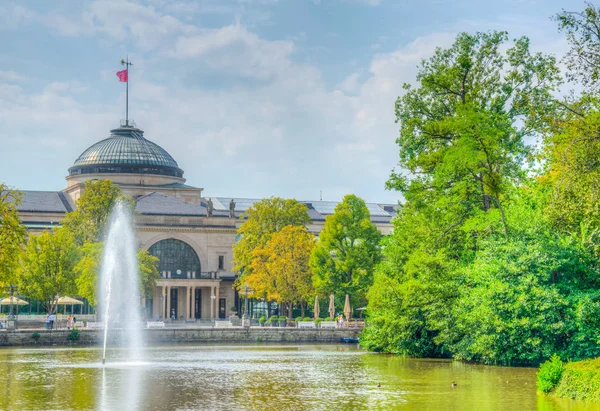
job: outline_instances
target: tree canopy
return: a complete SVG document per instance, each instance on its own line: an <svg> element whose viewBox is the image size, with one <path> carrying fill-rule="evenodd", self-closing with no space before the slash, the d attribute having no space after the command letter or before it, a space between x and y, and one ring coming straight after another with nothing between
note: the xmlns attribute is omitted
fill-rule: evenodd
<svg viewBox="0 0 600 411"><path fill-rule="evenodd" d="M24 248L26 237L26 231L18 215L17 206L21 200L22 194L18 191L9 189L6 185L0 183L0 286L4 286L16 282L16 275L20 258Z"/></svg>
<svg viewBox="0 0 600 411"><path fill-rule="evenodd" d="M247 284L254 290L255 295L265 296L268 300L288 304L289 314L291 318L291 308L294 303L306 301L314 295L314 290L312 282L312 272L309 266L310 255L315 245L315 237L307 231L305 227L288 225L272 235L270 239L265 246L257 249L253 252L252 269L250 275L245 276Z"/></svg>
<svg viewBox="0 0 600 411"><path fill-rule="evenodd" d="M244 222L238 230L237 235L238 239L233 247L234 269L241 273L238 282L238 286L242 286L246 280L246 276L251 274L254 251L265 246L274 234L289 225L296 226L306 226L310 221L306 206L293 199L284 199L276 197L271 197L255 202L244 214Z"/></svg>
<svg viewBox="0 0 600 411"><path fill-rule="evenodd" d="M56 298L67 295L74 295L76 291L76 274L75 267L79 259L79 249L76 244L73 233L65 228L60 228L50 232L46 232L30 237L23 256L23 261L18 279L19 287L21 292L31 298L41 301L49 312L55 312L56 306L55 302Z"/></svg>
<svg viewBox="0 0 600 411"><path fill-rule="evenodd" d="M310 264L314 274L314 282L317 289L324 294L334 294L343 299L346 294L350 294L353 304L364 304L366 291L372 283L374 269L380 258L379 242L381 235L377 228L371 221L369 212L364 200L354 195L346 195L341 203L336 206L333 214L326 217L324 226L319 236L319 241L312 254Z"/></svg>

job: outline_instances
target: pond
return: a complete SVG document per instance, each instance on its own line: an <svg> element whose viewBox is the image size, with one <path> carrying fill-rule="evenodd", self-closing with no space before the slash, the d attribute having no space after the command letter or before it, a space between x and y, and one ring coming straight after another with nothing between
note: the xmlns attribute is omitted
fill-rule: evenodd
<svg viewBox="0 0 600 411"><path fill-rule="evenodd" d="M407 410L536 410L540 411L600 409L595 405L549 398L536 394L535 369L484 366L444 360L408 359L390 355L369 353L353 345L258 345L172 345L146 348L144 361L130 364L119 349L108 350L106 367L100 366L101 350L97 348L64 348L0 349L0 410L45 409L160 410L175 409L240 410ZM455 380L457 387L450 386Z"/></svg>

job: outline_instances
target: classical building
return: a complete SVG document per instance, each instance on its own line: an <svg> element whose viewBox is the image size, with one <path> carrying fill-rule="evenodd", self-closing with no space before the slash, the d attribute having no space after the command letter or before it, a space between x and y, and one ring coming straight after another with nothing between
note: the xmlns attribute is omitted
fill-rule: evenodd
<svg viewBox="0 0 600 411"><path fill-rule="evenodd" d="M81 196L86 180L110 179L136 201L137 220L136 227L139 247L158 257L161 276L157 283L154 298L147 300L147 313L149 317L168 318L173 309L177 318L194 319L227 318L231 313L231 307L240 305L239 298L232 285L237 275L232 269L233 252L232 247L236 239L236 231L243 221L239 218L257 199L230 197L207 197L200 188L186 184L183 171L167 151L145 138L142 130L130 125L111 130L110 136L86 149L68 170L67 187L61 191L23 191L24 197L18 208L22 221L31 232L46 230L58 224L65 214L75 209L75 202ZM333 213L336 202L322 201L302 201L307 207L312 221L308 229L317 234L322 230L326 215ZM384 235L392 231L391 219L396 214L394 205L368 203L372 220Z"/></svg>

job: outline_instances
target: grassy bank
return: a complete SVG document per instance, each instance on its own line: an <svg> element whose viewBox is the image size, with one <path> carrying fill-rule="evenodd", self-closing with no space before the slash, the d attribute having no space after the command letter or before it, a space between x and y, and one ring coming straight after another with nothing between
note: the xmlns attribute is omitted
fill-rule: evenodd
<svg viewBox="0 0 600 411"><path fill-rule="evenodd" d="M542 392L559 397L581 400L600 402L600 358L593 359L574 362L563 363L556 355L541 366L537 374L537 383L538 387Z"/></svg>

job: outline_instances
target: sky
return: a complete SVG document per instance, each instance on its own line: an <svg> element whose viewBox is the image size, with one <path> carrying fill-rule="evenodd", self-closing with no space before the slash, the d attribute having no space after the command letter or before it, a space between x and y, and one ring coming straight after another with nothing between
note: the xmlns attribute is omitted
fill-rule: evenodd
<svg viewBox="0 0 600 411"><path fill-rule="evenodd" d="M258 198L276 196L310 200L337 200L352 192L371 202L395 203L401 199L399 193L385 190L385 182L398 161L397 127L393 103L402 93L403 83L414 83L419 61L431 56L436 47L448 47L460 31L508 30L510 37L529 36L532 49L562 57L568 46L550 17L563 9L583 10L583 0L270 0L24 1L0 1L0 181L22 190L63 190L68 169L86 148L109 135L125 116L125 87L116 77L122 57L134 62L130 72L130 116L145 133L145 137L166 149L184 171L187 184L204 188L203 195Z"/></svg>

